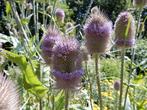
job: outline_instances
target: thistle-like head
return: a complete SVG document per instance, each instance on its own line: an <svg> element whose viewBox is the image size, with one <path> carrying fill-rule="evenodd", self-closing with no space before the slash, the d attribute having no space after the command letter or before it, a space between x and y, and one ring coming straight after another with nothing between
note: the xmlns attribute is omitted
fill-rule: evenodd
<svg viewBox="0 0 147 110"><path fill-rule="evenodd" d="M70 72L76 69L77 69L77 67L78 63L77 65L78 60L77 60L80 56L80 46L77 40L73 39L68 39L66 38L58 42L57 43L54 48L53 64L54 68L62 72Z"/></svg>
<svg viewBox="0 0 147 110"><path fill-rule="evenodd" d="M42 51L42 55L46 63L49 64L51 63L51 57L53 53L53 48L56 42L60 40L61 38L60 34L56 28L52 26L51 25L48 29L48 31L46 35L44 36L41 47Z"/></svg>
<svg viewBox="0 0 147 110"><path fill-rule="evenodd" d="M127 12L124 12L120 13L118 17L117 18L116 22L115 23L114 29L115 33L115 38L116 46L120 48L124 48L131 47L135 44L135 36L136 30L135 25L135 21L132 15L130 14L132 13L130 13L126 11Z"/></svg>
<svg viewBox="0 0 147 110"><path fill-rule="evenodd" d="M112 23L99 9L96 14L91 14L91 15L87 20L86 24L84 26L84 31L86 39L86 44L88 49L90 53L103 53L107 50L107 46L109 45L110 38L112 31Z"/></svg>
<svg viewBox="0 0 147 110"><path fill-rule="evenodd" d="M14 82L8 79L1 74L0 75L0 110L19 110L20 104L19 100L19 96L18 92L17 87L14 83Z"/></svg>
<svg viewBox="0 0 147 110"><path fill-rule="evenodd" d="M57 19L58 20L62 22L64 22L65 14L63 9L58 8L55 10L55 14Z"/></svg>

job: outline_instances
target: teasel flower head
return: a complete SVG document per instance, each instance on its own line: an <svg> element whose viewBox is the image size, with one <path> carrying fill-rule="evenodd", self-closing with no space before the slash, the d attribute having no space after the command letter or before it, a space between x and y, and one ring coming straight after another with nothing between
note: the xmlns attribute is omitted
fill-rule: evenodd
<svg viewBox="0 0 147 110"><path fill-rule="evenodd" d="M130 14L132 13L130 13L126 11L127 12L124 12L120 13L120 14L117 19L115 23L114 29L115 33L115 43L118 48L127 48L131 47L135 45L135 36L136 30L135 25L135 21L132 15Z"/></svg>
<svg viewBox="0 0 147 110"><path fill-rule="evenodd" d="M44 36L41 47L42 52L42 56L45 61L47 64L51 64L53 52L53 48L56 42L60 40L61 38L60 34L56 28L52 26L49 26L47 34Z"/></svg>
<svg viewBox="0 0 147 110"><path fill-rule="evenodd" d="M56 87L59 89L62 89L75 90L79 89L81 81L81 77L83 74L83 70L81 66L81 60L80 49L80 45L77 40L73 39L68 39L66 38L61 41L57 42L56 46L54 47L53 64L52 74L55 76L56 83Z"/></svg>
<svg viewBox="0 0 147 110"><path fill-rule="evenodd" d="M114 89L117 91L119 91L120 87L120 81L118 80L117 79L114 83Z"/></svg>
<svg viewBox="0 0 147 110"><path fill-rule="evenodd" d="M14 84L15 83L5 77L1 74L0 75L0 110L19 110L20 105L19 102L20 104L19 100L19 96L17 88L18 87Z"/></svg>
<svg viewBox="0 0 147 110"><path fill-rule="evenodd" d="M87 20L85 25L84 26L84 31L86 39L86 45L90 54L97 53L105 53L107 50L109 45L110 37L111 39L112 27L112 22L99 10L98 9L96 14L91 14L91 15Z"/></svg>
<svg viewBox="0 0 147 110"><path fill-rule="evenodd" d="M142 8L147 5L147 0L133 0L133 5L138 8Z"/></svg>
<svg viewBox="0 0 147 110"><path fill-rule="evenodd" d="M62 22L64 22L65 14L63 9L58 8L55 10L55 14L57 19L58 20Z"/></svg>

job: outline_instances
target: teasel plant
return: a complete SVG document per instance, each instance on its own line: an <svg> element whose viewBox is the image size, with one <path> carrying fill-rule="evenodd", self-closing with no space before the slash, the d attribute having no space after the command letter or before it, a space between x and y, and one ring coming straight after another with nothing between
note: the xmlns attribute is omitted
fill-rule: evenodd
<svg viewBox="0 0 147 110"><path fill-rule="evenodd" d="M1 73L0 74L0 110L19 110L20 108L19 92L19 91L15 83L8 78L6 77L8 76L6 76Z"/></svg>
<svg viewBox="0 0 147 110"><path fill-rule="evenodd" d="M120 94L119 99L119 110L122 110L122 105L123 91L123 87L124 73L125 57L125 52L127 48L132 48L135 44L135 36L136 30L135 21L133 17L130 12L124 11L126 12L121 12L117 18L115 24L114 28L115 34L115 44L117 48L122 49L120 50L121 54L121 64L120 79L120 92L119 96Z"/></svg>
<svg viewBox="0 0 147 110"><path fill-rule="evenodd" d="M136 27L136 31L135 36L136 42L139 37L140 39L140 34L139 29L141 25L140 24L141 20L140 22L142 10L145 5L147 5L147 1L145 0L133 0L133 5L136 9L137 11L139 8L139 13L136 19L137 20ZM125 93L124 106L124 110L126 106L127 97L127 93L128 95L131 80L133 73L133 65L135 57L135 48L134 46L131 50L131 61L130 74L128 76L128 80L126 89Z"/></svg>
<svg viewBox="0 0 147 110"><path fill-rule="evenodd" d="M95 67L97 88L98 90L99 102L98 102L100 105L100 110L103 110L103 105L101 93L100 75L100 70L99 72L100 64L99 66L100 62L99 63L100 59L100 55L106 53L106 52L109 48L110 41L112 30L112 23L102 11L96 7L93 8L95 9L92 9L91 13L84 26L84 32L86 41L86 45L89 52L89 54L94 55L95 59Z"/></svg>
<svg viewBox="0 0 147 110"><path fill-rule="evenodd" d="M53 59L53 66L51 70L51 72L54 77L56 82L55 87L57 89L64 90L65 94L65 110L69 110L69 103L70 93L74 92L79 90L81 85L81 78L84 73L84 70L82 68L82 60L80 50L80 45L77 40L76 40L72 38L63 38L63 39L57 42L53 50L54 50Z"/></svg>

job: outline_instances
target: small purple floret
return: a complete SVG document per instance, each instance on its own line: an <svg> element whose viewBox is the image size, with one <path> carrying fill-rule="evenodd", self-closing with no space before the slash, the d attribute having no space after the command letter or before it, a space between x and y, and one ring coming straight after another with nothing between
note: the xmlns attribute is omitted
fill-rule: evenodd
<svg viewBox="0 0 147 110"><path fill-rule="evenodd" d="M84 73L84 70L82 69L78 69L80 70L76 70L70 73L64 73L56 70L52 70L52 73L55 77L60 78L64 80L72 80L72 79L81 77Z"/></svg>
<svg viewBox="0 0 147 110"><path fill-rule="evenodd" d="M117 40L116 43L116 45L121 46L119 45L124 46L122 45L127 46L131 46L135 45L135 39L126 40L122 39L121 40Z"/></svg>

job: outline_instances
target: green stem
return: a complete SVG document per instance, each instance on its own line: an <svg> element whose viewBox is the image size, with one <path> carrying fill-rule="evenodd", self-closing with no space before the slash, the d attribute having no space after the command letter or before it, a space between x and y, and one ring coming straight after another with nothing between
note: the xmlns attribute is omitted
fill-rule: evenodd
<svg viewBox="0 0 147 110"><path fill-rule="evenodd" d="M42 107L42 100L40 98L39 105L39 110L43 110Z"/></svg>
<svg viewBox="0 0 147 110"><path fill-rule="evenodd" d="M116 94L115 99L114 106L115 104L114 108L115 106L114 110L117 110L118 106L118 91L115 91L115 96Z"/></svg>
<svg viewBox="0 0 147 110"><path fill-rule="evenodd" d="M101 91L100 76L99 71L99 59L98 54L95 54L95 68L97 81L97 86L99 98L100 108L100 110L103 110L102 100Z"/></svg>
<svg viewBox="0 0 147 110"><path fill-rule="evenodd" d="M55 110L55 102L54 93L52 96L52 110Z"/></svg>
<svg viewBox="0 0 147 110"><path fill-rule="evenodd" d="M69 110L69 90L65 90L65 110Z"/></svg>
<svg viewBox="0 0 147 110"><path fill-rule="evenodd" d="M92 97L92 84L90 80L90 102L91 110L93 110Z"/></svg>
<svg viewBox="0 0 147 110"><path fill-rule="evenodd" d="M124 68L124 61L125 53L125 49L123 48L121 52L121 69L120 82L121 83L120 86L120 91L119 104L119 110L121 110L122 99L123 91L123 82Z"/></svg>

